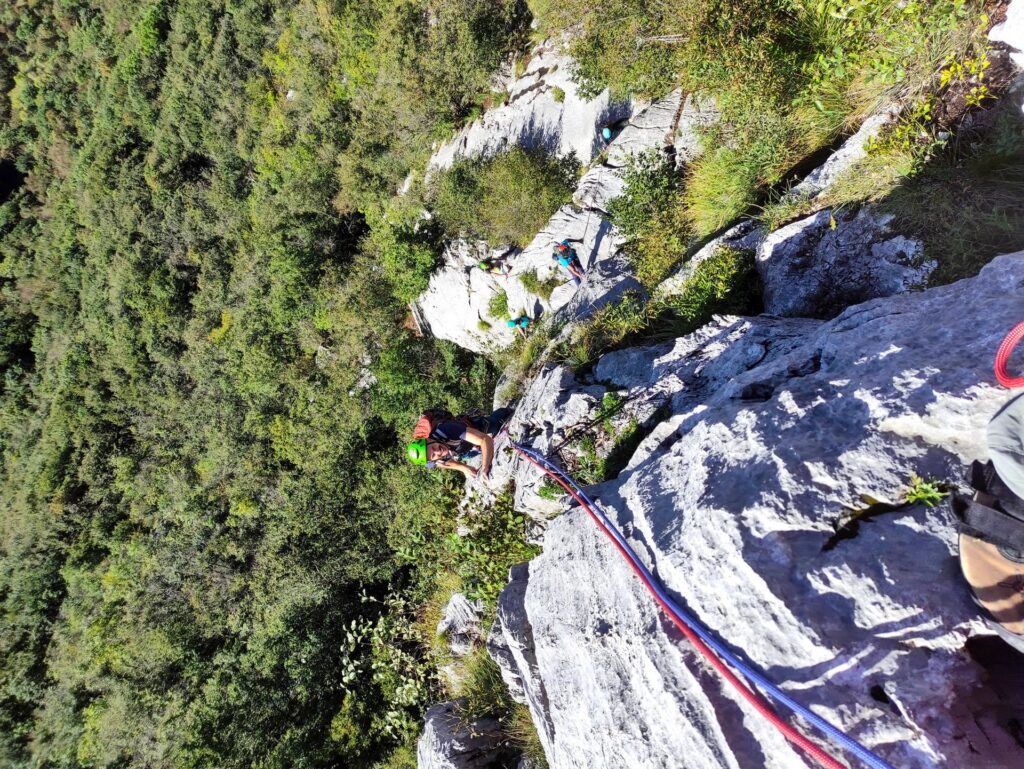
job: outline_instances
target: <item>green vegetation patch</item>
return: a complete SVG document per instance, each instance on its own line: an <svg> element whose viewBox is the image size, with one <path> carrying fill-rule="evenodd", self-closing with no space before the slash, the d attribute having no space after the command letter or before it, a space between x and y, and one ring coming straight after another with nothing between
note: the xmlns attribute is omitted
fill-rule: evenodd
<svg viewBox="0 0 1024 769"><path fill-rule="evenodd" d="M514 493L509 489L499 496L492 507L479 513L471 524L471 532L465 537L451 535L450 544L457 561L457 569L466 595L472 600L480 599L493 609L498 595L507 583L509 569L512 565L530 560L539 552L539 547L525 542L526 516L514 509Z"/></svg>
<svg viewBox="0 0 1024 769"><path fill-rule="evenodd" d="M987 81L978 75L961 82L946 79L946 68L942 76L948 90L942 98L930 94L923 96L891 129L869 144L867 156L837 180L832 189L812 202L800 199L781 201L767 207L762 218L769 229L816 210L869 203L894 216L893 227L924 242L926 259L934 259L938 265L930 280L934 286L974 275L995 255L1024 249L1024 118L1008 102L972 115L968 128L953 138L943 126L950 117L947 100L960 101L960 109L971 107L965 101L974 92L976 98ZM983 70L974 58L974 68Z"/></svg>
<svg viewBox="0 0 1024 769"><path fill-rule="evenodd" d="M905 502L912 504L922 504L928 507L934 507L950 494L945 485L933 479L926 479L913 474L910 481L910 485L905 494Z"/></svg>
<svg viewBox="0 0 1024 769"><path fill-rule="evenodd" d="M929 90L945 86L936 75L944 66L951 78L974 77L985 65L971 52L989 25L982 0L857 0L770 0L755 4L740 0L687 0L670 6L627 0L612 0L597 7L582 0L532 0L531 8L543 29L553 32L575 30L571 46L582 94L596 94L607 86L617 93L659 97L681 86L684 92L713 98L721 118L703 132L704 154L687 169L684 198L677 214L648 228L662 233L663 249L646 248L646 258L675 252L669 233L685 242L689 234L703 239L748 211L810 155L858 125L886 101L913 100ZM980 81L965 96L979 103L988 94Z"/></svg>
<svg viewBox="0 0 1024 769"><path fill-rule="evenodd" d="M538 276L536 270L531 270L520 275L519 279L525 289L531 293L541 297L545 300L549 300L554 290L563 283L557 274L554 274L542 282Z"/></svg>
<svg viewBox="0 0 1024 769"><path fill-rule="evenodd" d="M570 201L579 166L574 157L556 159L539 152L515 147L505 152L488 158L458 161L449 169L436 175L432 183L429 202L439 221L449 235L478 237L495 246L510 245L526 246L547 223L553 213L561 206Z"/></svg>
<svg viewBox="0 0 1024 769"><path fill-rule="evenodd" d="M498 290L490 299L488 303L488 314L496 320L503 320L510 317L509 313L508 296L505 290Z"/></svg>
<svg viewBox="0 0 1024 769"><path fill-rule="evenodd" d="M639 279L648 289L652 288L683 260L691 241L691 229L682 195L682 179L671 161L655 149L633 157L625 172L623 194L611 202L609 214L629 242L628 251Z"/></svg>
<svg viewBox="0 0 1024 769"><path fill-rule="evenodd" d="M636 293L626 294L620 302L600 308L588 321L577 326L568 340L560 345L557 355L578 369L588 366L602 353L628 344L672 338L689 333L708 323L715 314L755 314L761 310L760 283L751 253L721 246L713 255L699 263L684 285L670 296L646 302Z"/></svg>
<svg viewBox="0 0 1024 769"><path fill-rule="evenodd" d="M924 258L937 260L938 266L931 278L932 285L944 284L974 275L996 255L1024 249L1024 123L1017 109L1006 108L1000 112L993 126L981 136L966 136L956 145L939 154L913 177L898 184L879 204L883 211L893 214L895 227L920 239L924 244Z"/></svg>

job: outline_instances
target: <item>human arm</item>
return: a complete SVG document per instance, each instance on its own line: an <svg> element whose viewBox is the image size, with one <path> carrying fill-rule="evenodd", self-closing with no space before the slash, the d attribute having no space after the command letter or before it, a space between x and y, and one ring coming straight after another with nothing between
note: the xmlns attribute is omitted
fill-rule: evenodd
<svg viewBox="0 0 1024 769"><path fill-rule="evenodd" d="M468 479L472 479L476 477L477 473L476 469L463 463L452 460L440 460L435 463L435 467L453 470L460 472Z"/></svg>
<svg viewBox="0 0 1024 769"><path fill-rule="evenodd" d="M493 440L490 435L468 425L462 439L468 442L479 447L481 452L481 462L480 469L476 474L480 479L485 479L489 476L493 454Z"/></svg>

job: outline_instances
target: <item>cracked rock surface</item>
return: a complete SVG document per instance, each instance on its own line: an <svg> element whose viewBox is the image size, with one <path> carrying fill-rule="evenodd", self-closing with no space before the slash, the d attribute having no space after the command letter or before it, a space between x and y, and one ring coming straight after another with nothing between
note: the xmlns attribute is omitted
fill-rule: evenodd
<svg viewBox="0 0 1024 769"><path fill-rule="evenodd" d="M606 391L662 410L618 477L593 488L601 505L671 594L728 644L793 696L902 769L973 767L1008 769L1024 765L1024 752L1011 726L1024 718L1024 694L1018 686L994 697L992 686L1018 659L976 653L987 631L958 572L954 520L947 507L900 506L911 474L955 481L967 462L985 456L985 424L1009 394L992 383L992 353L1024 309L1024 252L996 258L978 277L927 291L868 301L848 308L832 321L780 317L721 318L693 334L660 345L610 352L586 378L553 366L531 383L512 425L541 450L549 450L576 422L593 418ZM551 520L540 556L514 571L488 642L520 700L528 703L553 769L626 766L642 769L786 768L813 766L717 676L662 615L625 564L580 509ZM530 506L537 472L509 452L500 452L493 475L517 479ZM866 496L897 508L854 524L836 537L836 526L867 505Z"/></svg>
<svg viewBox="0 0 1024 769"><path fill-rule="evenodd" d="M601 127L629 118L639 106L629 100L617 102L611 100L607 90L590 100L582 98L571 78L574 60L557 51L557 43L549 42L538 47L528 62L524 74L508 83L507 103L490 109L480 118L463 129L451 140L441 145L430 159L427 173L449 167L458 158L494 154L510 146L541 149L559 156L574 154L584 164L588 163L602 150Z"/></svg>
<svg viewBox="0 0 1024 769"><path fill-rule="evenodd" d="M890 228L892 215L881 215L866 206L855 213L824 210L785 226L769 234L757 249L756 264L764 285L764 307L767 314L787 316L832 317L848 306L871 298L891 296L924 286L936 263L922 260L923 247L920 242L892 232Z"/></svg>
<svg viewBox="0 0 1024 769"><path fill-rule="evenodd" d="M426 713L424 730L417 744L417 769L498 769L503 766L507 753L500 748L503 737L500 723L494 719L483 719L467 725L459 713L456 702L446 702L432 706Z"/></svg>
<svg viewBox="0 0 1024 769"><path fill-rule="evenodd" d="M463 593L454 593L444 608L443 615L436 629L436 635L445 637L453 654L457 656L464 656L470 653L483 636L480 624L485 607L482 601L470 601Z"/></svg>

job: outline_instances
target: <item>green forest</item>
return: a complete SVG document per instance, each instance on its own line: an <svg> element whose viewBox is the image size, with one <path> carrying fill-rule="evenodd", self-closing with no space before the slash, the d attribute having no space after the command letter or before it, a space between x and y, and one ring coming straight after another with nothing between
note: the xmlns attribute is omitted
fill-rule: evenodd
<svg viewBox="0 0 1024 769"><path fill-rule="evenodd" d="M490 406L501 364L407 330L407 303L424 289L447 237L466 231L497 242L523 242L567 197L579 165L522 152L463 165L427 184L422 172L434 145L505 97L491 90L495 71L524 57L541 36L572 30L583 92L657 98L676 87L712 89L719 97L724 121L704 138L711 151L685 177L641 165L618 215L634 243L638 270L652 284L686 257L691 246L756 203L778 218L769 194L797 161L849 132L885 96L931 98L925 85L951 62L977 62L982 3L951 0L930 3L684 0L675 5L619 0L604 4L511 0L7 0L0 10L0 767L411 767L425 707L446 697L433 630L439 606L456 587L493 605L510 565L533 555L507 495L483 515L475 537L454 535L462 479L409 467L400 445L423 409L440 405L455 412ZM906 178L925 178L927 161L963 165L971 157L942 155L941 142L912 138L943 127L917 114L910 128L879 146L875 158L909 157L903 174L849 193L851 200L887 193ZM1022 197L1002 189L1001 234L984 254L1018 242ZM994 156L1001 180L1020 185L1020 146L1010 141ZM950 279L977 270L973 240L945 261ZM669 45L639 45L654 33L676 36Z"/></svg>

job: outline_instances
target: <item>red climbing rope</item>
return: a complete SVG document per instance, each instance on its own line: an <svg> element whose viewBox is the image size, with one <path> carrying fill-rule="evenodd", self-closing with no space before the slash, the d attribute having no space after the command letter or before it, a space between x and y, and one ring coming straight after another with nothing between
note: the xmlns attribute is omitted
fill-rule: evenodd
<svg viewBox="0 0 1024 769"><path fill-rule="evenodd" d="M995 362L995 375L1000 384L1008 388L1015 388L1024 387L1024 376L1013 377L1009 373L1007 366L1011 353L1024 337L1024 320L1015 326L1004 339L997 352Z"/></svg>
<svg viewBox="0 0 1024 769"><path fill-rule="evenodd" d="M635 565L629 555L586 502L569 484L517 447L513 446L519 454L552 478L570 494L614 545L643 583L648 591L674 624L722 676L763 716L788 740L811 756L827 769L845 769L845 766L778 716L774 709L734 674L718 657L671 609L660 597L649 580Z"/></svg>

